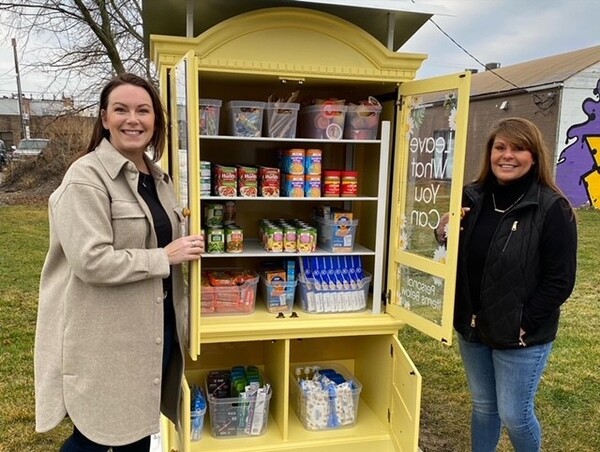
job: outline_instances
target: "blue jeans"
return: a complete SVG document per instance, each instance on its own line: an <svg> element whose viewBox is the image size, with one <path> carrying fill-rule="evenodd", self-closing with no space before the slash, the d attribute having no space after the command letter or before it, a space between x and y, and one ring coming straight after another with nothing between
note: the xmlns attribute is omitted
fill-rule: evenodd
<svg viewBox="0 0 600 452"><path fill-rule="evenodd" d="M534 399L552 347L552 343L511 350L496 350L480 343L471 343L466 341L458 333L458 342L472 399L471 438L473 452L495 452L499 440L502 425L506 427L515 452L538 452L541 447L541 429L534 410Z"/></svg>

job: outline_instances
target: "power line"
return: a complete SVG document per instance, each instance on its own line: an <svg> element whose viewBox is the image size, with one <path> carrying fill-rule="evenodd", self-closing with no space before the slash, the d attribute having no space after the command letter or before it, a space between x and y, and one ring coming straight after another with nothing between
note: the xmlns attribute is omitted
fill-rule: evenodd
<svg viewBox="0 0 600 452"><path fill-rule="evenodd" d="M517 89L524 90L522 87L517 85L496 72L493 68L490 68L466 49L444 30L430 17L428 20L445 36L462 51L476 62L488 72L493 74L504 82ZM543 107L546 101L540 97L537 93L531 93L534 100L533 103L544 116L546 115L546 110L554 104L554 101L546 107ZM415 0L411 0L412 4L416 4Z"/></svg>

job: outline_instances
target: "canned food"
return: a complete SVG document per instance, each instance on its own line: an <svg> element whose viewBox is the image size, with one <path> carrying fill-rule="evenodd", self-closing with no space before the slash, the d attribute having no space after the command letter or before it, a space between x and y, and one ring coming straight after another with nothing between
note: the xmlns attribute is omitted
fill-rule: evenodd
<svg viewBox="0 0 600 452"><path fill-rule="evenodd" d="M291 252L295 253L297 250L297 236L296 227L292 225L283 225L283 252Z"/></svg>
<svg viewBox="0 0 600 452"><path fill-rule="evenodd" d="M239 253L243 252L243 230L241 227L234 225L228 225L225 229L225 245L227 253Z"/></svg>
<svg viewBox="0 0 600 452"><path fill-rule="evenodd" d="M219 203L211 203L206 205L205 210L205 223L207 227L218 227L223 225L224 217L224 208L223 204Z"/></svg>
<svg viewBox="0 0 600 452"><path fill-rule="evenodd" d="M220 228L209 228L206 233L207 235L207 252L213 254L219 254L225 252L225 236L224 229Z"/></svg>

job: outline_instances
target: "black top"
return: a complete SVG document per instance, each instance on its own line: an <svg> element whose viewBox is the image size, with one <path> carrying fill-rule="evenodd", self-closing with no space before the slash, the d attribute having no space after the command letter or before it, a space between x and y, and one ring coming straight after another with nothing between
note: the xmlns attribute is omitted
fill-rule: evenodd
<svg viewBox="0 0 600 452"><path fill-rule="evenodd" d="M172 229L170 220L159 200L154 180L152 176L139 172L138 192L147 204L152 216L154 229L157 237L157 245L159 248L164 247L170 243L172 239ZM170 273L169 277L163 279L164 301L164 329L165 347L170 346L167 342L170 338L174 338L175 324L175 317L172 292L172 279Z"/></svg>
<svg viewBox="0 0 600 452"><path fill-rule="evenodd" d="M516 203L523 195L534 178L531 174L509 185L500 185L495 182L490 182L485 192L482 209L471 238L471 245L468 250L468 263L469 285L474 312L479 310L481 302L480 298L482 277L486 259L491 240L504 213L494 211L494 203L491 195L493 192L498 210L504 210ZM553 215L551 209L549 216Z"/></svg>

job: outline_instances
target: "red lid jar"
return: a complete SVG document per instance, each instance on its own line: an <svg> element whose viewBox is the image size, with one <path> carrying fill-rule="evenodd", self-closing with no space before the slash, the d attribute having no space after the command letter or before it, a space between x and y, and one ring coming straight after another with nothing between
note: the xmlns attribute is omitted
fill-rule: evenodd
<svg viewBox="0 0 600 452"><path fill-rule="evenodd" d="M323 175L322 192L324 197L339 197L340 195L341 172L333 170L323 170Z"/></svg>
<svg viewBox="0 0 600 452"><path fill-rule="evenodd" d="M341 171L340 178L340 195L343 197L356 197L358 194L358 171Z"/></svg>

